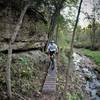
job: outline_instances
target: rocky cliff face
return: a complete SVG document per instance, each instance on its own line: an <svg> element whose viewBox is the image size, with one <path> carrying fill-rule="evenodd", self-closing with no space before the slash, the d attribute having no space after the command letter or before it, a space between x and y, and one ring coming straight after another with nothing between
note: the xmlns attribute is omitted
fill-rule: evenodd
<svg viewBox="0 0 100 100"><path fill-rule="evenodd" d="M26 14L24 18L23 23L19 32L19 35L18 35L16 40L13 46L13 49L23 49L28 48L26 49L31 48L37 48L44 47L45 43L47 40L47 35L46 31L44 31L42 27L46 27L43 22L38 22L37 20L37 22L30 18L28 18L30 17ZM8 44L11 37L14 32L14 30L18 21L18 20L20 13L18 12L13 11L8 8L3 9L0 13L0 51L5 50L9 49L8 48Z"/></svg>

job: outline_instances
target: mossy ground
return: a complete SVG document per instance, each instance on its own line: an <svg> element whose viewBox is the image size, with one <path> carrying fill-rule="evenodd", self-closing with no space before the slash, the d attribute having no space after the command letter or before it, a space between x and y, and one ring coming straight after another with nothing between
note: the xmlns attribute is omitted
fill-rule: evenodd
<svg viewBox="0 0 100 100"><path fill-rule="evenodd" d="M88 49L81 49L82 53L87 56L91 58L91 60L92 58L94 62L98 65L100 64L100 51L92 51Z"/></svg>
<svg viewBox="0 0 100 100"><path fill-rule="evenodd" d="M87 56L94 61L97 65L97 68L96 66L95 70L100 73L100 51L92 51L88 49L81 49L82 53Z"/></svg>
<svg viewBox="0 0 100 100"><path fill-rule="evenodd" d="M31 56L27 53L24 54L14 54L12 61L11 70L11 78L12 88L12 92L15 93L22 95L22 96L26 96L31 97L33 91L39 91L41 89L42 81L44 77L44 74L45 68L47 65L42 62L38 61L40 57L41 56L45 57L44 58L46 57L41 54L40 54L38 59L38 55L37 54L37 58L31 54ZM4 54L0 54L0 84L1 82L0 87L0 93L4 92L3 91L7 92L5 77L5 70L7 63L7 55ZM1 100L1 96L0 99Z"/></svg>

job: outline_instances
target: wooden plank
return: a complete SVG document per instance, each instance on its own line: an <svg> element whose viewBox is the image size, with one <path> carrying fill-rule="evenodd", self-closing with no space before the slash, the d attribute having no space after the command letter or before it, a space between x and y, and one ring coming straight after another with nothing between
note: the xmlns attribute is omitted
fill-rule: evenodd
<svg viewBox="0 0 100 100"><path fill-rule="evenodd" d="M48 73L44 84L42 92L47 92L51 93L52 92L56 92L56 85L57 85L56 81L57 75L56 76L57 68L53 69L55 70L51 70L51 68L50 67L48 70Z"/></svg>
<svg viewBox="0 0 100 100"><path fill-rule="evenodd" d="M47 73L46 79L44 83L44 85L42 91L42 96L36 98L32 97L32 100L55 100L56 87L57 83L56 84L57 74L56 76L57 69L56 68L53 70L52 71L49 67L48 71L48 75Z"/></svg>

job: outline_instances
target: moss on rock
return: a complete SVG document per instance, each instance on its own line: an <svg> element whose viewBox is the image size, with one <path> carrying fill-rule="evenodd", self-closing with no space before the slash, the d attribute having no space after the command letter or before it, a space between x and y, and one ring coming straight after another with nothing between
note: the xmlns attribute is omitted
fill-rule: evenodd
<svg viewBox="0 0 100 100"><path fill-rule="evenodd" d="M99 73L100 73L100 66L98 66L94 69Z"/></svg>

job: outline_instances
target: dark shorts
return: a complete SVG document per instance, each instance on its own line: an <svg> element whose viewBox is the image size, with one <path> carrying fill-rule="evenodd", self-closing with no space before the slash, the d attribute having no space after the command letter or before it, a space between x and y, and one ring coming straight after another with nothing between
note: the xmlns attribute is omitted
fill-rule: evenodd
<svg viewBox="0 0 100 100"><path fill-rule="evenodd" d="M50 55L51 57L54 53L55 55L55 51L50 51Z"/></svg>

